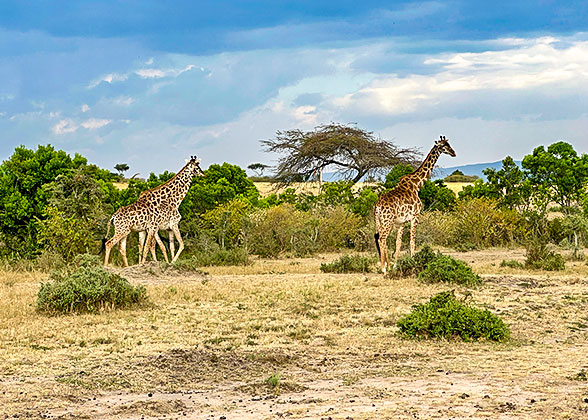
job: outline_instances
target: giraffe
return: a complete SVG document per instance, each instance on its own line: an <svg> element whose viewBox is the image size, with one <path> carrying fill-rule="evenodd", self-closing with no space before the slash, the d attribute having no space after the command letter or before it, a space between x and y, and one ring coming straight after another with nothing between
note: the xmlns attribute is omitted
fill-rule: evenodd
<svg viewBox="0 0 588 420"><path fill-rule="evenodd" d="M167 261L165 250L157 231L161 225L171 228L178 239L180 247L172 262L176 260L183 248L183 244L177 225L179 212L178 208L187 193L194 176L205 176L199 165L200 160L193 156L178 173L165 183L151 190L143 192L134 204L122 207L115 212L107 224L107 237L110 227L110 223L113 222L115 230L112 238L105 242L105 265L108 265L109 255L112 247L120 241L121 252L125 266L128 266L126 255L126 238L131 231L147 232L146 244L140 257L140 263L145 261L148 250L154 250L153 240L155 240L164 253L164 257Z"/></svg>
<svg viewBox="0 0 588 420"><path fill-rule="evenodd" d="M374 216L376 227L375 240L380 259L381 268L384 275L389 267L388 251L386 239L393 228L397 229L396 246L394 257L394 268L398 258L401 246L404 223L410 222L410 255L414 255L415 247L415 236L419 213L422 209L422 203L418 195L419 190L430 176L433 169L439 157L442 153L455 157L456 155L445 136L441 136L435 143L433 147L418 169L412 173L401 177L397 185L391 190L381 194L374 206Z"/></svg>

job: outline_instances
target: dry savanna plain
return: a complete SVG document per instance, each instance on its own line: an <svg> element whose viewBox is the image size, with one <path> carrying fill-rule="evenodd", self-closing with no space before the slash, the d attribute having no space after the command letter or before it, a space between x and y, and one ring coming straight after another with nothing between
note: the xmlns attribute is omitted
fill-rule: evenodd
<svg viewBox="0 0 588 420"><path fill-rule="evenodd" d="M0 273L0 418L39 419L203 419L219 420L308 419L588 419L588 267L584 261L568 261L564 272L555 273L500 267L502 259L524 260L523 249L492 249L462 253L446 252L469 263L483 278L483 285L473 288L440 284L422 284L415 278L393 279L377 274L324 274L319 264L337 259L336 253L303 259L255 260L250 266L206 268L206 272L184 272L150 262L142 267L114 269L133 283L146 285L150 303L130 310L107 311L96 314L49 316L35 312L36 294L47 273L18 271L6 267ZM416 304L426 302L433 294L450 289L476 307L485 308L500 316L511 328L511 338L504 343L406 339L399 336L396 321Z"/></svg>

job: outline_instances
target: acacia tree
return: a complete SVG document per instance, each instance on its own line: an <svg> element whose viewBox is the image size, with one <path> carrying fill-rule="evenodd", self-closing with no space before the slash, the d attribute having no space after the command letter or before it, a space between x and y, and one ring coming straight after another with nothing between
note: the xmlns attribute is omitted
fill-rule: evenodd
<svg viewBox="0 0 588 420"><path fill-rule="evenodd" d="M335 123L330 124L318 126L314 130L306 132L299 130L277 131L275 139L262 141L265 151L278 153L282 155L278 160L276 179L280 182L286 184L296 180L306 179L330 166L355 184L366 175L373 176L379 173L383 173L399 163L408 164L414 164L419 155L416 149L408 148L402 148L374 136L372 132L365 131L354 126Z"/></svg>
<svg viewBox="0 0 588 420"><path fill-rule="evenodd" d="M124 173L125 172L129 169L129 165L125 163L119 163L114 166L114 169L118 171L120 176L122 177Z"/></svg>

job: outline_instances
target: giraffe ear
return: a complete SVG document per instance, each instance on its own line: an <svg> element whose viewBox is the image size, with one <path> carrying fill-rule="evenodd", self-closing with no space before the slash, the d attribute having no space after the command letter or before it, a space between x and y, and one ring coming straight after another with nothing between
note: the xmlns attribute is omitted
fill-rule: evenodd
<svg viewBox="0 0 588 420"><path fill-rule="evenodd" d="M189 163L189 160L187 159L185 159L185 163Z"/></svg>
<svg viewBox="0 0 588 420"><path fill-rule="evenodd" d="M195 161L195 163L198 163L196 164L200 163L201 159L200 158L196 158Z"/></svg>

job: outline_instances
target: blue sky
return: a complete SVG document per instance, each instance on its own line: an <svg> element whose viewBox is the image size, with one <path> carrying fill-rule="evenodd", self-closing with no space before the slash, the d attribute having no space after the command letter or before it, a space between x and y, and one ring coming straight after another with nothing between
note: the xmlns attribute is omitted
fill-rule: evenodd
<svg viewBox="0 0 588 420"><path fill-rule="evenodd" d="M328 122L353 123L401 146L418 147L425 153L440 134L447 135L458 155L455 159L443 156L439 163L444 166L500 160L509 153L518 160L538 145L566 139L580 152L588 152L588 2L556 1L401 1L296 1L137 1L4 1L0 5L0 159L6 159L18 145L52 144L71 153L79 152L98 165L111 169L116 163L127 162L132 173L178 171L187 156L197 154L206 166L227 161L244 167L255 162L272 164L276 158L261 151L259 140L274 137L276 130L308 129Z"/></svg>

